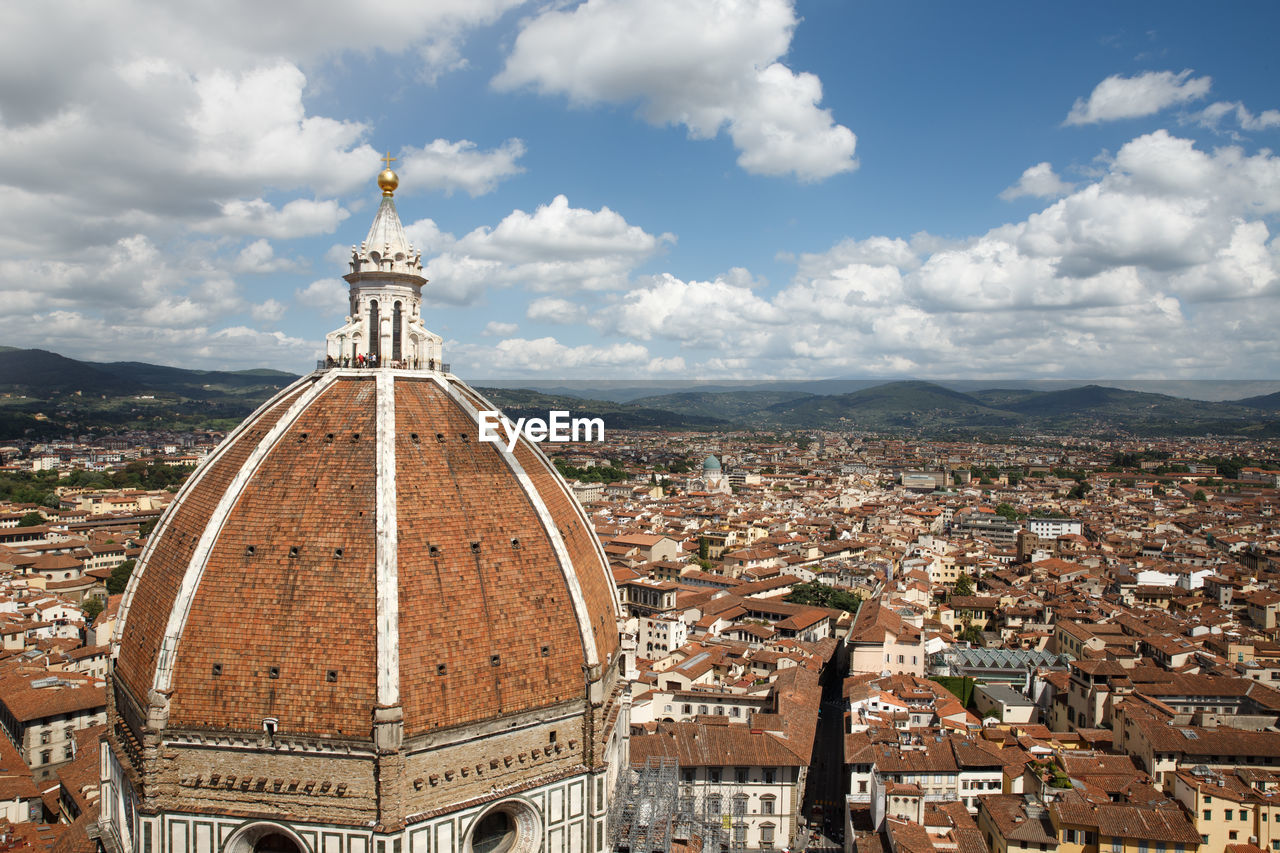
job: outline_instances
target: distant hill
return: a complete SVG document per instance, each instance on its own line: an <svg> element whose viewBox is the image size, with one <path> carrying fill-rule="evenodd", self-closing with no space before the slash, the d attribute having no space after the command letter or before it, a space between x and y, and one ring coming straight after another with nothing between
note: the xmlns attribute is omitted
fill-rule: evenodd
<svg viewBox="0 0 1280 853"><path fill-rule="evenodd" d="M115 395L141 393L146 387L144 383L44 350L7 348L0 352L0 390L43 399L52 395L75 394Z"/></svg>
<svg viewBox="0 0 1280 853"><path fill-rule="evenodd" d="M195 399L214 399L227 395L252 396L281 389L297 379L297 375L262 369L232 372L195 370L135 362L114 362L110 363L89 363L92 367L145 387L152 393L168 393Z"/></svg>
<svg viewBox="0 0 1280 853"><path fill-rule="evenodd" d="M1093 384L1047 390L1021 387L957 388L929 381L816 380L812 381L687 383L595 382L531 383L540 389L486 386L479 389L510 417L545 417L550 410L566 409L575 417L603 417L607 430L626 428L683 429L836 429L999 438L1023 433L1173 435L1238 434L1259 438L1280 437L1280 393L1220 402ZM229 428L297 376L275 370L205 371L135 362L94 363L78 361L45 350L0 348L0 440L132 428L168 429ZM1241 390L1259 388L1260 383L1243 383Z"/></svg>
<svg viewBox="0 0 1280 853"><path fill-rule="evenodd" d="M991 407L974 396L923 381L903 381L889 383L844 394L812 397L794 402L776 404L768 408L770 416L780 424L798 427L821 425L830 427L843 426L866 429L918 428L932 429L958 425L993 427L1012 427L1018 424L1019 418L1003 410Z"/></svg>
<svg viewBox="0 0 1280 853"><path fill-rule="evenodd" d="M750 390L718 391L692 391L637 398L631 404L672 411L687 415L732 421L760 416L761 412L775 406L798 402L815 395L801 391L762 388Z"/></svg>
<svg viewBox="0 0 1280 853"><path fill-rule="evenodd" d="M270 369L232 372L194 370L135 362L96 363L74 360L45 350L0 348L0 436L0 439L41 438L138 428L185 430L203 428L227 429L249 414L266 399L298 377Z"/></svg>
<svg viewBox="0 0 1280 853"><path fill-rule="evenodd" d="M548 394L524 389L490 388L479 387L475 389L501 409L508 418L533 417L546 418L549 412L555 410L569 411L572 417L599 417L604 421L606 431L617 429L644 429L653 428L709 430L729 427L733 424L727 419L669 410L658 406L643 405L643 400L632 403L619 403L607 400L589 400L573 396Z"/></svg>
<svg viewBox="0 0 1280 853"><path fill-rule="evenodd" d="M1270 394L1261 396L1256 396L1235 401L1232 401L1237 405L1246 408L1256 409L1276 414L1280 414L1280 392Z"/></svg>

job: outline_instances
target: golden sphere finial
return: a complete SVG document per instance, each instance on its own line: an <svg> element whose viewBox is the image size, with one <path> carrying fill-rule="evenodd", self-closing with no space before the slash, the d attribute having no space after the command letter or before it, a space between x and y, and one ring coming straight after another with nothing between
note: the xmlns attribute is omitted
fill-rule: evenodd
<svg viewBox="0 0 1280 853"><path fill-rule="evenodd" d="M389 150L382 159L386 167L378 176L377 180L378 186L382 189L384 196L392 196L398 185L398 176L390 167L391 162L394 162L397 158L390 157Z"/></svg>

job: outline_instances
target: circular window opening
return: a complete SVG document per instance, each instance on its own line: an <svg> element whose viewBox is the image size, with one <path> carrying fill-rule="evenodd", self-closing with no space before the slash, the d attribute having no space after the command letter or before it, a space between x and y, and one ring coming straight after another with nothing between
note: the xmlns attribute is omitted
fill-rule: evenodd
<svg viewBox="0 0 1280 853"><path fill-rule="evenodd" d="M466 853L540 853L542 833L540 817L534 808L528 803L518 799L510 799L494 805L489 811L477 818L468 835L468 842L463 848Z"/></svg>
<svg viewBox="0 0 1280 853"><path fill-rule="evenodd" d="M518 836L515 822L507 811L494 811L483 817L477 824L472 836L472 853L507 853L514 845Z"/></svg>
<svg viewBox="0 0 1280 853"><path fill-rule="evenodd" d="M277 832L273 832L264 836L253 845L253 853L302 853L296 843L289 837Z"/></svg>

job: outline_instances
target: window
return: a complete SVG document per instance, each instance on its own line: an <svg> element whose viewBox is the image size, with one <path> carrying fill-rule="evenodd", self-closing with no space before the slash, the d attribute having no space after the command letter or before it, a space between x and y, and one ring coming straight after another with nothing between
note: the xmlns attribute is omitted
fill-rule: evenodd
<svg viewBox="0 0 1280 853"><path fill-rule="evenodd" d="M760 827L760 841L762 845L772 844L774 840L774 826L770 824L765 824Z"/></svg>
<svg viewBox="0 0 1280 853"><path fill-rule="evenodd" d="M775 814L775 798L771 796L766 796L761 798L761 813L768 815ZM860 789L865 792L866 782L860 783Z"/></svg>
<svg viewBox="0 0 1280 853"><path fill-rule="evenodd" d="M699 709L698 712L700 715L704 715L708 714L708 705L699 705Z"/></svg>
<svg viewBox="0 0 1280 853"><path fill-rule="evenodd" d="M1121 838L1113 836L1111 846L1111 853L1122 853L1123 849L1123 842Z"/></svg>
<svg viewBox="0 0 1280 853"><path fill-rule="evenodd" d="M1149 846L1146 840L1140 840L1138 846L1139 853L1149 853Z"/></svg>
<svg viewBox="0 0 1280 853"><path fill-rule="evenodd" d="M41 764L47 764L51 762L51 758L52 752L48 750L41 752Z"/></svg>
<svg viewBox="0 0 1280 853"><path fill-rule="evenodd" d="M1229 833L1229 840L1234 841L1238 839L1238 831L1232 829Z"/></svg>
<svg viewBox="0 0 1280 853"><path fill-rule="evenodd" d="M689 704L684 704L682 707L682 713L687 715L692 713L692 706Z"/></svg>
<svg viewBox="0 0 1280 853"><path fill-rule="evenodd" d="M775 782L776 772L774 768L764 768L763 772L765 784L772 784Z"/></svg>
<svg viewBox="0 0 1280 853"><path fill-rule="evenodd" d="M684 781L690 783L694 781L695 777L695 771L686 768L683 772Z"/></svg>
<svg viewBox="0 0 1280 853"><path fill-rule="evenodd" d="M867 793L867 782L864 780L860 780L858 784L859 784L859 793Z"/></svg>
<svg viewBox="0 0 1280 853"><path fill-rule="evenodd" d="M735 769L735 777L737 783L746 783L748 779L748 769L740 767Z"/></svg>
<svg viewBox="0 0 1280 853"><path fill-rule="evenodd" d="M709 770L710 781L713 783L720 783L721 779L721 768L713 768Z"/></svg>
<svg viewBox="0 0 1280 853"><path fill-rule="evenodd" d="M1064 842L1073 844L1076 843L1076 830L1068 828L1069 829L1064 830Z"/></svg>
<svg viewBox="0 0 1280 853"><path fill-rule="evenodd" d="M708 797L708 804L712 814L722 814L722 800L721 796L717 794L713 794Z"/></svg>
<svg viewBox="0 0 1280 853"><path fill-rule="evenodd" d="M734 841L736 844L741 845L745 844L746 838L746 826L740 826L735 826L733 831Z"/></svg>
<svg viewBox="0 0 1280 853"><path fill-rule="evenodd" d="M380 354L380 348L381 340L380 329L379 306L377 300L371 300L369 304L369 354L376 357Z"/></svg>
<svg viewBox="0 0 1280 853"><path fill-rule="evenodd" d="M904 663L904 655L899 654L901 655L898 655L898 661L896 661L900 664Z"/></svg>
<svg viewBox="0 0 1280 853"><path fill-rule="evenodd" d="M745 795L738 795L734 797L733 808L733 813L736 815L745 815L747 812L748 797Z"/></svg>
<svg viewBox="0 0 1280 853"><path fill-rule="evenodd" d="M402 302L396 301L393 306L392 333L392 360L400 360L402 356L401 325L402 325Z"/></svg>
<svg viewBox="0 0 1280 853"><path fill-rule="evenodd" d="M736 706L730 708L730 716L735 718L740 716L740 708Z"/></svg>
<svg viewBox="0 0 1280 853"><path fill-rule="evenodd" d="M1203 819L1207 821L1212 819L1211 814L1212 816L1212 810L1208 809L1204 809L1202 813L1203 815Z"/></svg>

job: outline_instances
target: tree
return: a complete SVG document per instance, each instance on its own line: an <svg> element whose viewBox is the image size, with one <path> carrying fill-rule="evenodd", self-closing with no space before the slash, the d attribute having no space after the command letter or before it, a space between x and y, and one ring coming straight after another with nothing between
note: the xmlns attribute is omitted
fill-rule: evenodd
<svg viewBox="0 0 1280 853"><path fill-rule="evenodd" d="M952 594L955 596L972 596L976 592L972 578L967 574L962 574L953 586Z"/></svg>
<svg viewBox="0 0 1280 853"><path fill-rule="evenodd" d="M967 625L958 636L958 639L963 642L968 642L976 646L980 646L984 645L985 641L982 630L978 627L973 625Z"/></svg>
<svg viewBox="0 0 1280 853"><path fill-rule="evenodd" d="M705 561L709 559L709 540L705 537L699 537L698 550L698 560Z"/></svg>
<svg viewBox="0 0 1280 853"><path fill-rule="evenodd" d="M45 518L39 511L32 511L24 514L18 522L18 527L31 527L41 525L45 523Z"/></svg>
<svg viewBox="0 0 1280 853"><path fill-rule="evenodd" d="M1193 496L1193 501L1203 502L1207 502L1207 497L1206 493L1202 490L1197 490Z"/></svg>
<svg viewBox="0 0 1280 853"><path fill-rule="evenodd" d="M791 592L783 599L788 602L841 610L856 613L862 600L858 593L823 585L815 581L793 585Z"/></svg>
<svg viewBox="0 0 1280 853"><path fill-rule="evenodd" d="M107 590L111 594L118 594L123 592L137 561L130 559L121 563L114 568L106 583Z"/></svg>
<svg viewBox="0 0 1280 853"><path fill-rule="evenodd" d="M97 617L104 609L104 605L100 599L96 598L86 598L82 603L81 607L84 613L86 626L93 623Z"/></svg>
<svg viewBox="0 0 1280 853"><path fill-rule="evenodd" d="M1017 511L1014 507L1007 503L1001 502L995 509L995 513L1005 518L1010 521L1017 521L1018 517Z"/></svg>
<svg viewBox="0 0 1280 853"><path fill-rule="evenodd" d="M1081 482L1071 489L1068 496L1073 499L1081 500L1092 490L1092 486L1087 482Z"/></svg>

